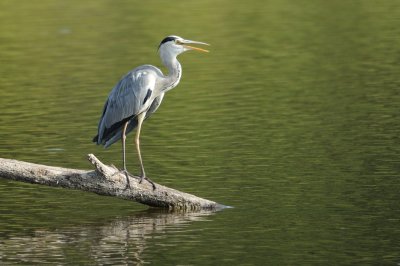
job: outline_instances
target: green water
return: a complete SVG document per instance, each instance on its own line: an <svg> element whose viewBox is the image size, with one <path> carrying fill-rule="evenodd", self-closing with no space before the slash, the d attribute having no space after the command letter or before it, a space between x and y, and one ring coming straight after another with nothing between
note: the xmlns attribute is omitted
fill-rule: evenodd
<svg viewBox="0 0 400 266"><path fill-rule="evenodd" d="M0 157L73 168L91 169L85 154L94 153L104 162L121 166L121 146L117 144L106 150L91 143L104 102L110 90L123 74L140 64L161 65L156 50L162 38L171 34L212 44L209 54L189 52L179 57L183 67L183 76L179 86L167 94L159 110L143 127L141 142L146 172L156 182L234 207L217 213L178 214L152 210L138 204L71 190L43 187L0 179L0 265L7 265L112 265L336 265L375 264L396 265L400 264L400 119L400 2L396 0L334 1L315 0L305 1L146 1L9 1L0 1ZM128 168L134 173L139 171L132 136L128 136Z"/></svg>

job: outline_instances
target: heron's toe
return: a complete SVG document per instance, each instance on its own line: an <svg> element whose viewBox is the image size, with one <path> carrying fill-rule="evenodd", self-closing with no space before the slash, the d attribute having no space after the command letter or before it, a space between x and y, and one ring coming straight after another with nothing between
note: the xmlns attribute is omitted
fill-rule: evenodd
<svg viewBox="0 0 400 266"><path fill-rule="evenodd" d="M154 191L156 188L155 183L150 179L146 176L140 176L139 184L140 182L140 185L143 181L144 180L145 180L151 184L153 188Z"/></svg>

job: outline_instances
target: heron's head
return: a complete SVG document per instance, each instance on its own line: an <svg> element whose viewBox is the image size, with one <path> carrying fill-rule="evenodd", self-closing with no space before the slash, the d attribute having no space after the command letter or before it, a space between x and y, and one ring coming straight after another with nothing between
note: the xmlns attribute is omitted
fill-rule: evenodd
<svg viewBox="0 0 400 266"><path fill-rule="evenodd" d="M202 42L194 41L190 40L186 40L178 36L172 35L163 39L158 47L161 57L173 56L177 57L176 56L186 51L193 50L204 52L208 52L208 50L192 46L193 45L198 44L205 45L209 45L209 44Z"/></svg>

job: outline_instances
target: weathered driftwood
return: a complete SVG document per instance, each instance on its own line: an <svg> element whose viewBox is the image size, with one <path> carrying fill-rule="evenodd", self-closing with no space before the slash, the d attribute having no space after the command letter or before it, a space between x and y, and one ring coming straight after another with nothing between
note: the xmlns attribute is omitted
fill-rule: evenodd
<svg viewBox="0 0 400 266"><path fill-rule="evenodd" d="M95 166L95 171L90 171L49 166L36 164L20 161L0 158L0 177L30 183L76 189L93 192L102 195L113 196L127 200L131 200L153 207L167 208L177 210L219 209L225 207L215 202L214 202L155 183L156 188L154 191L151 184L145 180L139 184L139 178L129 177L130 186L127 186L127 180L126 176L113 166L105 165L92 154L88 154L88 159Z"/></svg>

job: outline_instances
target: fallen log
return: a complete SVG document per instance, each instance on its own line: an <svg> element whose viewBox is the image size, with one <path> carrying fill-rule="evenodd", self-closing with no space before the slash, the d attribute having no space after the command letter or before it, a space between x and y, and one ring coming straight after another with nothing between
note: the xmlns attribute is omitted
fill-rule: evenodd
<svg viewBox="0 0 400 266"><path fill-rule="evenodd" d="M173 210L177 210L192 211L205 209L216 210L226 207L213 201L208 200L155 183L156 189L145 179L141 184L138 177L128 177L113 166L109 166L104 164L92 154L88 154L88 159L94 166L95 170L85 170L73 169L49 166L8 159L0 158L0 177L23 182L82 190L96 193L100 195L112 196L141 203L153 207L167 208ZM129 180L129 186L126 185Z"/></svg>

